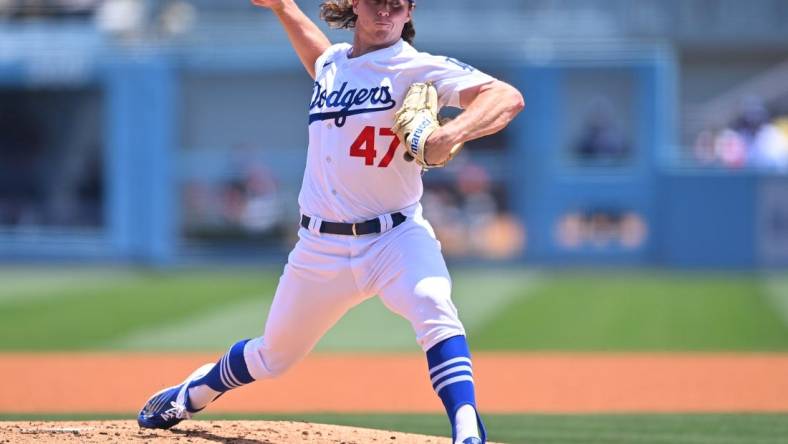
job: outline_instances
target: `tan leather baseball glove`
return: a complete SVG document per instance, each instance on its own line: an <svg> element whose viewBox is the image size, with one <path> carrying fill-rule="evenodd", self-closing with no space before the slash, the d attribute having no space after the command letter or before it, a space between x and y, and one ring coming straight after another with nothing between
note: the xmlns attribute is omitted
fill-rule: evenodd
<svg viewBox="0 0 788 444"><path fill-rule="evenodd" d="M443 167L462 149L463 144L458 144L451 148L449 157L442 164L427 164L425 145L431 133L440 127L440 122L438 116L438 102L437 91L431 83L414 83L409 88L406 94L401 107L396 113L392 130L397 136L406 149L406 160L414 160L424 169Z"/></svg>

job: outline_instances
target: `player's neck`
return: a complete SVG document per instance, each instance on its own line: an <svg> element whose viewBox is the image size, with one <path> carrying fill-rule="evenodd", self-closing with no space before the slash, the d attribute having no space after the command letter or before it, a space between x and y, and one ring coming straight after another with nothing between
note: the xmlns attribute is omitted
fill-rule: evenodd
<svg viewBox="0 0 788 444"><path fill-rule="evenodd" d="M398 37L384 43L370 43L359 37L358 32L354 37L353 46L348 57L352 58L359 57L374 51L387 48L396 44L401 39Z"/></svg>

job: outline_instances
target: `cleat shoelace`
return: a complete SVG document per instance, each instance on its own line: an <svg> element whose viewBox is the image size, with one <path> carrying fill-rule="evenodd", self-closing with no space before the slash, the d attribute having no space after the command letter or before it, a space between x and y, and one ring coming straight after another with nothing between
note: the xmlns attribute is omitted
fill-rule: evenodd
<svg viewBox="0 0 788 444"><path fill-rule="evenodd" d="M190 419L192 414L187 410L185 405L176 403L174 400L170 403L172 407L161 414L162 420L168 421L173 418L180 419Z"/></svg>

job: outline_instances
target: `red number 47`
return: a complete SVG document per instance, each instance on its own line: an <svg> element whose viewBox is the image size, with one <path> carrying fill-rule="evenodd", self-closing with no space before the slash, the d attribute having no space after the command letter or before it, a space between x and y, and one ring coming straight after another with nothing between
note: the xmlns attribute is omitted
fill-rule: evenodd
<svg viewBox="0 0 788 444"><path fill-rule="evenodd" d="M377 154L375 147L375 142L376 136L375 131L375 127L371 126L366 126L355 140L350 147L350 156L357 157L361 157L365 159L365 165L369 166L373 165ZM386 153L377 166L383 168L388 166L393 159L396 149L399 145L399 140L396 135L390 128L379 128L379 135L393 137Z"/></svg>

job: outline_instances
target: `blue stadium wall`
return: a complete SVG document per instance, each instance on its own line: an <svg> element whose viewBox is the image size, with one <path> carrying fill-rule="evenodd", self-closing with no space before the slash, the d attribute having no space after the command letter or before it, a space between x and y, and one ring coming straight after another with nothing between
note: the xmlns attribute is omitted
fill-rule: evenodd
<svg viewBox="0 0 788 444"><path fill-rule="evenodd" d="M676 89L675 60L668 49L648 46L635 51L599 47L594 54L560 54L548 61L483 61L526 93L527 109L512 125L513 143L501 160L510 166L507 180L509 205L525 223L529 238L521 260L528 263L551 265L603 263L686 267L748 269L788 265L788 177L753 173L701 170L675 163L669 154L675 147ZM0 255L3 259L114 260L160 265L175 264L183 259L178 186L179 79L186 72L234 73L293 72L301 70L294 58L279 51L235 51L218 61L196 50L158 48L136 49L108 48L94 35L67 31L59 43L67 61L71 55L81 60L77 69L54 70L55 74L41 77L40 64L52 63L35 47L14 46L0 57L0 83L5 87L19 87L93 85L104 91L105 189L104 228L93 234L57 233L30 241L0 233ZM633 156L624 167L579 168L567 162L561 147L566 144L567 101L572 97L571 79L580 81L608 72L627 80L635 131ZM635 246L605 245L582 245L568 248L560 243L555 229L567 213L581 214L599 208L615 212L631 212L640 216L645 224L645 238Z"/></svg>

